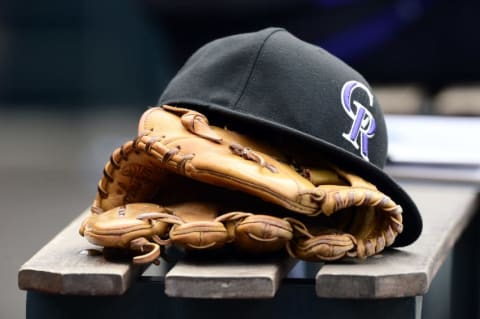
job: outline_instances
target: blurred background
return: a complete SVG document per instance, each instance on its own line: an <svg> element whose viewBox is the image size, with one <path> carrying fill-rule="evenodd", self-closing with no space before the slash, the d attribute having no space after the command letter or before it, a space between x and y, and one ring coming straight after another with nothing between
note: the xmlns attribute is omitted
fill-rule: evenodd
<svg viewBox="0 0 480 319"><path fill-rule="evenodd" d="M219 0L189 1L135 0L73 1L51 0L1 0L0 5L0 278L3 295L0 299L0 318L23 318L25 314L25 292L17 289L17 272L19 267L75 217L91 204L102 168L114 148L135 135L137 119L147 107L155 104L163 89L189 55L203 44L216 38L236 33L253 31L270 26L284 27L301 39L321 46L344 60L363 74L372 85L386 113L407 114L480 115L480 64L477 59L480 46L478 39L480 2L474 1L418 0ZM438 306L436 318L443 318L449 312Z"/></svg>

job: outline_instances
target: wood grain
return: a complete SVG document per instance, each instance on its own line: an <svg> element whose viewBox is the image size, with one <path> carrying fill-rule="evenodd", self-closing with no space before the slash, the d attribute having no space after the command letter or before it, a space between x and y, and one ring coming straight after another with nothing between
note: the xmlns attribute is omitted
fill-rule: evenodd
<svg viewBox="0 0 480 319"><path fill-rule="evenodd" d="M270 298L274 297L280 285L280 282L294 265L296 261L288 257L281 257L264 261L255 260L250 262L234 261L230 260L204 264L198 262L180 262L165 276L165 291L167 295L174 297L203 298Z"/></svg>
<svg viewBox="0 0 480 319"><path fill-rule="evenodd" d="M143 271L144 267L133 267L129 262L107 262L101 254L96 253L99 248L90 244L78 234L78 229L81 222L89 212L85 211L40 250L20 268L18 275L18 284L20 289L27 290L33 290L51 293L62 294L87 295L119 295L125 293L134 279Z"/></svg>

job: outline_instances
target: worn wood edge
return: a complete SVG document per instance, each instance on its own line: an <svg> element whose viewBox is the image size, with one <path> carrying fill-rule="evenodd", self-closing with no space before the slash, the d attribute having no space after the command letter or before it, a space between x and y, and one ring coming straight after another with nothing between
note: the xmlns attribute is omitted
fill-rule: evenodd
<svg viewBox="0 0 480 319"><path fill-rule="evenodd" d="M420 295L424 295L429 281L428 274L424 272L410 273L376 276L352 275L352 276L328 274L322 274L317 281L316 288L316 293L317 297L328 298L357 299L372 299L395 298L408 297ZM400 288L397 283L402 280L406 285Z"/></svg>
<svg viewBox="0 0 480 319"><path fill-rule="evenodd" d="M315 290L318 297L333 298L353 298L357 299L368 298L392 298L423 295L428 292L431 282L453 246L472 219L479 204L480 195L476 187L464 186L457 188L467 193L462 193L463 199L471 199L463 202L464 218L458 218L455 224L450 225L451 232L444 232L434 241L435 245L431 249L434 253L430 256L421 251L415 250L418 245L414 244L406 248L388 250L377 258L370 258L363 262L358 263L354 266L346 264L339 264L325 265L317 272ZM417 263L412 265L410 256L416 255ZM387 274L385 264L382 259L389 265ZM432 187L432 184L426 184L425 187ZM419 206L420 210L424 207Z"/></svg>
<svg viewBox="0 0 480 319"><path fill-rule="evenodd" d="M93 296L104 296L123 295L133 283L134 279L138 277L143 271L143 267L135 267L127 271L124 275L120 274L104 273L90 273L86 274L70 272L60 273L44 271L40 271L37 269L31 269L27 267L21 268L18 274L18 285L21 290L25 290L36 291L46 293L66 295Z"/></svg>
<svg viewBox="0 0 480 319"><path fill-rule="evenodd" d="M44 271L39 271L35 269L21 269L19 273L19 288L23 290L32 290L45 293L68 295L88 295L92 296L101 295L120 295L126 292L130 284L126 284L121 276L117 276L96 274L87 274L89 275L68 273L66 274L55 273ZM102 281L102 285L97 284ZM77 285L81 282L82 286Z"/></svg>
<svg viewBox="0 0 480 319"><path fill-rule="evenodd" d="M475 195L470 203L466 208L467 212L464 217L457 220L457 224L453 228L450 237L445 234L444 242L443 246L447 249L440 250L440 252L429 266L427 273L430 274L426 293L430 286L431 282L446 259L449 253L456 243L464 231L473 220L476 213L480 207L480 188L476 187L477 190Z"/></svg>
<svg viewBox="0 0 480 319"><path fill-rule="evenodd" d="M471 195L468 202L466 196L463 202L465 205L463 209L465 213L464 213L463 218L458 218L455 224L451 224L450 228L451 232L442 232L440 238L436 241L437 245L435 248L437 252L434 256L434 258L430 258L425 271L426 277L428 279L424 291L418 291L418 294L424 294L428 292L431 283L440 268L452 250L457 241L473 219L480 206L480 188L476 186L459 185L458 187L463 190L463 195ZM457 214L459 210L452 212L452 214Z"/></svg>
<svg viewBox="0 0 480 319"><path fill-rule="evenodd" d="M78 234L78 229L82 220L89 214L88 208L68 225L26 262L21 266L18 272L18 287L22 290L30 290L54 294L73 295L120 295L125 293L137 277L145 270L145 266L134 266L127 262L108 262L101 256L90 256L81 252L100 248L92 245Z"/></svg>
<svg viewBox="0 0 480 319"><path fill-rule="evenodd" d="M194 262L179 261L165 276L165 293L171 297L196 298L225 299L230 298L238 299L245 298L273 298L278 290L280 285L281 280L285 277L297 261L289 257L283 257L273 261L261 262L241 261L201 264Z"/></svg>
<svg viewBox="0 0 480 319"><path fill-rule="evenodd" d="M382 255L375 256L363 261L353 260L339 264L326 264L317 272L316 279L315 290L318 297L326 298L355 299L372 299L395 298L423 295L427 290L431 280L429 272L420 267L411 264L412 257L422 259L424 256L404 250L392 250L385 251Z"/></svg>

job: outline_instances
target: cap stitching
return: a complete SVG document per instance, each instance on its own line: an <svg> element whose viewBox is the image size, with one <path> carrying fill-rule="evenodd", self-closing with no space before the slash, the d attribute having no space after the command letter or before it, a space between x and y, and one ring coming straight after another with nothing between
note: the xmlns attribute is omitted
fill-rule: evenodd
<svg viewBox="0 0 480 319"><path fill-rule="evenodd" d="M233 107L236 107L237 105L244 95L244 94L252 76L254 70L256 66L257 62L266 43L270 38L272 35L276 33L282 31L286 31L283 29L277 29L268 35L263 41L256 55L251 68L244 85L237 99L233 105Z"/></svg>

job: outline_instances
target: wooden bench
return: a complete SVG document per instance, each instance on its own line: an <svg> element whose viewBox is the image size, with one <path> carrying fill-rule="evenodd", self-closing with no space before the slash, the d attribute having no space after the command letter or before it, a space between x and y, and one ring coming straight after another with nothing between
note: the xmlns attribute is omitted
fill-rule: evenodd
<svg viewBox="0 0 480 319"><path fill-rule="evenodd" d="M61 318L66 317L101 318L164 317L173 316L177 318L197 316L243 318L248 317L273 316L283 318L307 316L321 313L323 318L346 318L367 316L371 318L421 318L422 296L428 293L431 282L447 256L475 215L478 205L478 184L458 184L411 181L402 184L416 202L424 218L424 232L418 241L405 248L385 251L382 255L362 261L347 261L322 264L298 262L287 257L263 260L247 260L221 255L216 262L194 259L181 260L174 264L163 262L160 266L136 267L127 262L108 262L100 255L93 254L95 247L78 235L78 225L87 211L77 218L21 267L18 274L19 287L27 291L27 318Z"/></svg>

